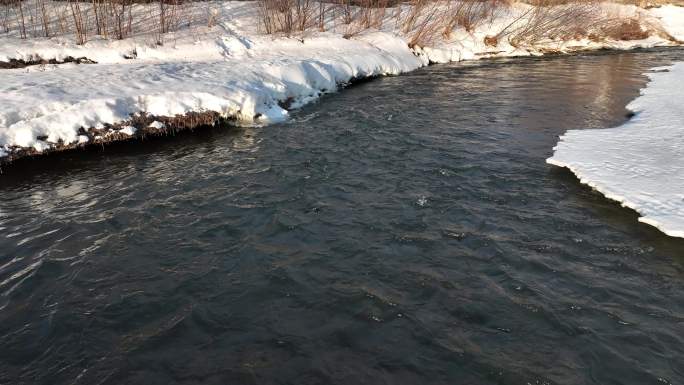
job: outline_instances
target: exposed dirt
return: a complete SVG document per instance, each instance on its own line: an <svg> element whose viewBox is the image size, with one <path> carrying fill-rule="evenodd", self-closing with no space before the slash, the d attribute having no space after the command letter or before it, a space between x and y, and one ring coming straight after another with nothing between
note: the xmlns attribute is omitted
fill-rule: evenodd
<svg viewBox="0 0 684 385"><path fill-rule="evenodd" d="M72 63L79 64L94 64L98 63L94 61L85 57L76 58L69 56L62 60L50 59L46 60L39 57L34 58L29 60L17 59L11 59L8 61L0 61L0 69L15 69L41 65L56 64Z"/></svg>
<svg viewBox="0 0 684 385"><path fill-rule="evenodd" d="M235 119L222 117L218 112L191 112L187 114L173 117L156 116L145 114L134 115L130 120L101 128L80 128L79 135L88 136L88 141L84 143L76 143L64 144L63 142L51 143L52 148L39 152L32 148L16 147L11 147L8 156L0 158L0 165L6 165L20 158L32 156L38 156L50 153L98 145L102 146L114 142L137 139L153 136L173 135L177 132L222 124L234 124ZM136 127L136 131L132 136L119 131L128 126ZM164 128L150 127L153 121L164 122ZM49 138L44 137L40 139L45 141Z"/></svg>

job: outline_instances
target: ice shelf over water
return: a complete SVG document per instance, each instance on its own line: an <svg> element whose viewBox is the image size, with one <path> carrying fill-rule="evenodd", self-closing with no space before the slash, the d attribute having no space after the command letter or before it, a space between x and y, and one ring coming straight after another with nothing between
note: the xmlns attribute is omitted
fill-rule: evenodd
<svg viewBox="0 0 684 385"><path fill-rule="evenodd" d="M669 68L657 68L647 75L652 79L640 96L629 104L628 108L635 113L634 117L622 126L606 129L572 130L562 135L553 155L546 163L569 168L582 182L592 187L607 197L635 210L641 215L638 221L655 226L666 234L675 237L684 237L684 61Z"/></svg>

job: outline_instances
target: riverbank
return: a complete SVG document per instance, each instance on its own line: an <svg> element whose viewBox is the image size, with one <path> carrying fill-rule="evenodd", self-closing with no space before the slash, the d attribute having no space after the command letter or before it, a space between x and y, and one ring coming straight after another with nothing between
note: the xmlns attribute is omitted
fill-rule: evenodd
<svg viewBox="0 0 684 385"><path fill-rule="evenodd" d="M561 134L578 127L610 127L624 123L625 107L646 83L643 72L684 58L681 48L634 51L431 66L399 76L379 78L327 96L291 115L287 122L266 127L229 129L215 128L158 140L147 140L18 161L0 175L1 215L0 326L0 364L9 382L78 385L124 383L299 383L309 381L334 384L386 382L413 385L468 383L631 384L680 383L684 342L681 320L684 316L684 239L669 237L637 221L637 215L578 183L571 173L543 163Z"/></svg>
<svg viewBox="0 0 684 385"><path fill-rule="evenodd" d="M684 238L684 130L684 118L681 85L684 80L684 63L678 63L670 68L659 68L648 74L651 81L639 97L626 106L636 115L622 126L597 130L572 130L562 135L552 157L547 160L549 164L569 168L581 181L609 198L640 213L639 221L653 226L670 236Z"/></svg>
<svg viewBox="0 0 684 385"><path fill-rule="evenodd" d="M31 64L78 58L83 64L45 64L2 70L3 81L0 85L0 161L7 162L24 156L140 137L229 120L240 125L265 124L286 119L289 110L314 101L323 93L332 92L356 79L399 74L433 63L499 57L538 55L600 49L623 49L678 45L684 38L680 22L684 20L684 8L670 6L648 9L610 3L600 4L600 11L621 22L612 24L628 29L612 37L588 34L570 39L543 35L525 42L521 37L531 23L528 19L534 7L517 3L469 32L457 26L437 39L424 38L423 45L416 44L417 22L412 30L403 30L391 22L398 12L387 10L380 26L351 33L349 25L341 25L334 18L328 21L323 31L306 31L294 36L268 35L260 31L257 2L214 2L214 9L220 9L213 26L195 26L166 34L162 46L146 35L119 40L92 39L82 45L67 37L21 39L11 36L1 37L0 61ZM163 126L148 127L152 121L165 122ZM638 27L624 24L640 20ZM509 30L518 31L515 40ZM398 9L400 15L411 10Z"/></svg>

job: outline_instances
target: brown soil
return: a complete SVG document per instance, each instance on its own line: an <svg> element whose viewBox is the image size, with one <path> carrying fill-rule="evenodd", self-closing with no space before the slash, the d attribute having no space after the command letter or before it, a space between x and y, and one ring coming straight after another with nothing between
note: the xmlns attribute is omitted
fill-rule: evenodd
<svg viewBox="0 0 684 385"><path fill-rule="evenodd" d="M101 129L91 128L81 128L78 134L87 136L90 141L80 144L76 143L66 144L60 142L56 143L48 150L39 152L32 148L12 147L8 156L0 158L0 165L8 164L20 158L45 154L97 145L102 146L117 141L140 139L151 136L157 136L172 135L178 132L222 124L229 124L234 123L235 119L222 117L218 112L191 112L185 115L172 117L156 116L141 114L135 115L128 121L112 125L108 125ZM132 126L137 129L133 136L118 132L126 126ZM148 127L155 120L164 123L164 128ZM48 140L44 137L38 139Z"/></svg>

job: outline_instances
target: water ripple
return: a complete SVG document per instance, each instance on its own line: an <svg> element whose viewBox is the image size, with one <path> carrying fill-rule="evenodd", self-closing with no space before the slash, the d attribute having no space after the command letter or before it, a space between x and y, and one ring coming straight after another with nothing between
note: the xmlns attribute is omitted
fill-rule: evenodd
<svg viewBox="0 0 684 385"><path fill-rule="evenodd" d="M559 134L570 128L599 128L619 124L626 118L625 106L645 83L644 70L683 58L680 50L533 59L514 59L431 67L405 75L361 84L293 113L292 120L280 125L239 129L221 127L180 136L23 161L0 176L0 251L0 383L26 384L201 383L375 383L412 384L481 383L532 384L681 383L684 379L684 244L635 221L636 215L580 185L571 174L544 164Z"/></svg>

